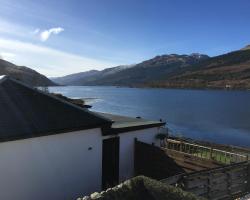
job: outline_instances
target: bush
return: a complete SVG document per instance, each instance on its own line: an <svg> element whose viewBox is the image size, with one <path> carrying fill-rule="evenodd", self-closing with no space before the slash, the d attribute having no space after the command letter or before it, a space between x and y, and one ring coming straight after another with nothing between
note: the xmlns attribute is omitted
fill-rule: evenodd
<svg viewBox="0 0 250 200"><path fill-rule="evenodd" d="M109 189L101 193L95 193L95 195L91 195L91 197L84 197L83 199L89 200L93 200L97 199L100 200L199 200L203 199L192 194L175 187L167 185L159 181L154 180L144 176L140 176L133 178L111 189ZM81 198L77 199L81 200Z"/></svg>

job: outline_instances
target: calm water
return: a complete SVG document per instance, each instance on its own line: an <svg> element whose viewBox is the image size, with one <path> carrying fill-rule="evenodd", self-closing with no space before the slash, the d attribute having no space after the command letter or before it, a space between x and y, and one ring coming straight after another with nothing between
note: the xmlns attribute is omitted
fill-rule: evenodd
<svg viewBox="0 0 250 200"><path fill-rule="evenodd" d="M193 90L158 89L117 88L115 87L91 87L85 86L77 87L52 87L49 91L57 92L69 97L76 97L87 98L88 103L93 105L93 110L97 111L115 113L134 117L139 116L150 119L162 119L166 120L170 129L176 134L188 137L228 144L246 146L250 146L250 91L239 91Z"/></svg>

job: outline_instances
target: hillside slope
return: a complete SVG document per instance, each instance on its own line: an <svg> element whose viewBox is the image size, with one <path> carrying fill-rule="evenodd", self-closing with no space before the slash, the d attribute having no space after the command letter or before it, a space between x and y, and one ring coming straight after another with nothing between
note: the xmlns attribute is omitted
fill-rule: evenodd
<svg viewBox="0 0 250 200"><path fill-rule="evenodd" d="M158 56L130 67L124 68L119 67L109 68L102 71L91 71L82 73L83 76L77 79L73 78L70 83L70 85L106 85L121 86L144 87L182 88L214 88L225 89L223 88L232 89L250 89L250 45L249 45L240 50L213 57L208 57L210 56L200 54L182 55L174 54ZM76 75L71 75L69 76L73 77ZM67 81L62 83L67 84ZM68 77L63 77L64 79Z"/></svg>
<svg viewBox="0 0 250 200"><path fill-rule="evenodd" d="M19 80L29 85L34 86L54 86L57 85L45 76L29 68L22 66L18 66L6 61L2 59L0 59L0 76L3 75L7 75Z"/></svg>
<svg viewBox="0 0 250 200"><path fill-rule="evenodd" d="M164 87L187 88L211 88L246 89L250 89L250 49L246 49L229 53L211 58L203 61L191 67L184 71L181 71L171 76L165 76L164 80L159 80L151 82L146 84L147 86L156 87Z"/></svg>
<svg viewBox="0 0 250 200"><path fill-rule="evenodd" d="M184 55L170 54L172 55L167 55L157 56L154 58L132 66L120 66L106 69L92 75L88 72L80 73L85 76L83 78L72 80L70 85L105 85L128 86L141 86L151 81L158 80L162 78L164 74L169 74L175 72L193 65L197 63L202 60L208 59L209 57L205 55L198 54ZM52 79L59 84L58 80L67 78L67 76L62 78ZM63 83L64 84L68 83L65 80ZM72 74L71 77L73 77L76 75Z"/></svg>
<svg viewBox="0 0 250 200"><path fill-rule="evenodd" d="M89 71L72 74L65 76L61 77L57 77L50 79L57 83L63 85L97 85L97 81L98 82L103 79L107 79L105 78L108 77L115 75L117 73L127 69L133 67L133 65L122 65L117 67L107 68L105 69L100 71L96 70L91 70Z"/></svg>
<svg viewBox="0 0 250 200"><path fill-rule="evenodd" d="M58 77L52 78L50 79L58 84L63 85L81 85L81 80L88 79L86 78L93 77L99 73L99 71L97 70L89 70L91 71L77 73L68 75L62 77Z"/></svg>

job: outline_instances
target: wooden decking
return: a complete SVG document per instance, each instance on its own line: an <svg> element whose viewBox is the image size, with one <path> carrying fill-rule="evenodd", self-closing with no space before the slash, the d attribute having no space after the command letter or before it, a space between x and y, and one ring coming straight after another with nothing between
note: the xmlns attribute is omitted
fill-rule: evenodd
<svg viewBox="0 0 250 200"><path fill-rule="evenodd" d="M143 175L160 180L160 179L169 177L177 174L184 173L188 173L198 171L215 168L215 167L224 166L225 164L217 162L218 161L203 158L195 156L196 155L189 154L175 150L165 148L161 148L138 141L135 141L135 169L136 175Z"/></svg>
<svg viewBox="0 0 250 200"><path fill-rule="evenodd" d="M199 196L204 197L210 200L219 200L234 199L238 197L241 197L250 192L250 170L249 151L246 150L242 151L235 148L232 152L229 147L224 146L220 149L220 145L207 146L183 141L170 139L166 142L164 147L158 147L135 140L135 175L143 175L160 180L165 183L179 187L186 191L191 192Z"/></svg>
<svg viewBox="0 0 250 200"><path fill-rule="evenodd" d="M180 166L184 171L188 173L198 171L215 168L220 166L224 166L225 164L212 160L200 157L190 154L174 150L168 149L164 149L164 150L166 153L166 155L174 160L176 164Z"/></svg>
<svg viewBox="0 0 250 200"><path fill-rule="evenodd" d="M245 195L250 192L250 163L247 161L238 163L232 164L222 167L190 173L181 174L171 177L162 180L164 183L180 187L184 190L195 194L198 196L204 197L210 200L219 200L234 199L238 197L241 197Z"/></svg>

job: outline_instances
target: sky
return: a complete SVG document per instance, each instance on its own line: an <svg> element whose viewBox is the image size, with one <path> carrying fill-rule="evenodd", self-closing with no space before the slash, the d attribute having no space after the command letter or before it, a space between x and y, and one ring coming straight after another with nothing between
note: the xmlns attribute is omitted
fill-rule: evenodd
<svg viewBox="0 0 250 200"><path fill-rule="evenodd" d="M180 54L202 53L214 56L242 48L250 43L250 0L244 0L128 0L4 0L0 0L0 57L18 65L24 65L50 77L56 77L78 72L94 69L100 70L112 66L135 64L158 55L175 53Z"/></svg>

